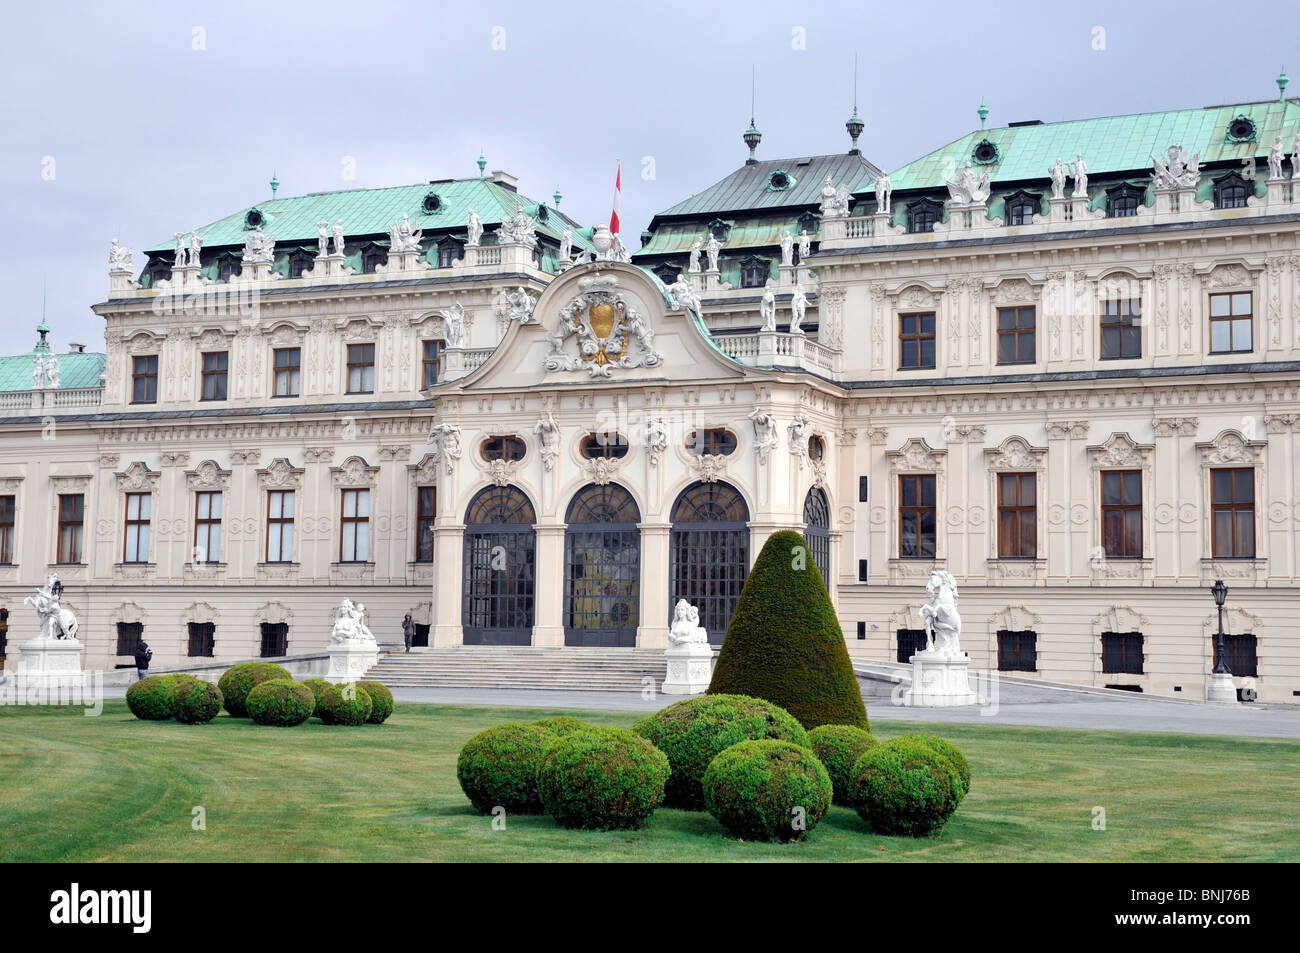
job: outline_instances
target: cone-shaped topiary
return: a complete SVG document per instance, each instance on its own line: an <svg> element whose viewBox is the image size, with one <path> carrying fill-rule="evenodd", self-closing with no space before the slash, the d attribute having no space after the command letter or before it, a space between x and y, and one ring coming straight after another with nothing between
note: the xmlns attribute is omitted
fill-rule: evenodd
<svg viewBox="0 0 1300 953"><path fill-rule="evenodd" d="M809 738L814 752L825 767L833 784L833 803L842 806L852 806L851 795L851 782L853 769L857 762L877 740L869 732L855 726L837 725L822 725L809 732Z"/></svg>
<svg viewBox="0 0 1300 953"><path fill-rule="evenodd" d="M830 723L868 728L867 715L836 614L806 539L794 531L776 532L765 543L743 587L714 670L708 693L747 695L765 699L785 708L808 729Z"/></svg>

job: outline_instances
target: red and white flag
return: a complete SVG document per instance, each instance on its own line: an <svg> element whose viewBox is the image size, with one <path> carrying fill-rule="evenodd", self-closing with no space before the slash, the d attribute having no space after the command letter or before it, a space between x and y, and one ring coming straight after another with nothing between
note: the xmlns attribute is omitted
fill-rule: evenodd
<svg viewBox="0 0 1300 953"><path fill-rule="evenodd" d="M621 181L621 162L617 170L612 212L609 229L611 233L617 235L620 230Z"/></svg>

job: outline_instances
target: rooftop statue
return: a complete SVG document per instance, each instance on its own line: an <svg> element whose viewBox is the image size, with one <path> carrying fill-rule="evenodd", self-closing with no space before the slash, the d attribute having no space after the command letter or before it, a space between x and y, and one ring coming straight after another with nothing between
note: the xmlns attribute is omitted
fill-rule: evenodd
<svg viewBox="0 0 1300 953"><path fill-rule="evenodd" d="M759 310L761 321L760 332L772 332L776 331L777 311L775 297L770 278L765 286L764 292L760 301Z"/></svg>
<svg viewBox="0 0 1300 953"><path fill-rule="evenodd" d="M1075 185L1071 198L1086 198L1088 194L1088 184L1087 167L1082 155L1077 153L1075 162L1071 163L1071 174L1075 180Z"/></svg>
<svg viewBox="0 0 1300 953"><path fill-rule="evenodd" d="M185 266L185 252L184 233L174 233L175 246L174 247L174 257L173 268L180 268Z"/></svg>
<svg viewBox="0 0 1300 953"><path fill-rule="evenodd" d="M513 292L509 293L506 297L508 320L518 320L520 324L529 323L535 307L537 299L520 286Z"/></svg>
<svg viewBox="0 0 1300 953"><path fill-rule="evenodd" d="M345 239L342 220L340 219L335 224L332 229L333 245L333 254L340 257L344 256Z"/></svg>
<svg viewBox="0 0 1300 953"><path fill-rule="evenodd" d="M274 240L263 233L259 225L257 228L246 234L244 250L242 261L247 264L271 264L274 259Z"/></svg>
<svg viewBox="0 0 1300 953"><path fill-rule="evenodd" d="M781 251L781 265L788 267L793 265L794 238L788 229L784 229L781 233L779 240Z"/></svg>
<svg viewBox="0 0 1300 953"><path fill-rule="evenodd" d="M797 279L792 293L791 304L790 334L804 334L801 325L804 319L807 305L807 297L800 282Z"/></svg>
<svg viewBox="0 0 1300 953"><path fill-rule="evenodd" d="M806 229L801 229L798 245L801 262L811 254L811 238Z"/></svg>
<svg viewBox="0 0 1300 953"><path fill-rule="evenodd" d="M573 234L571 226L566 225L562 234L558 259L561 264L565 264L569 263L572 257L572 242Z"/></svg>
<svg viewBox="0 0 1300 953"><path fill-rule="evenodd" d="M521 244L531 248L536 245L535 233L537 224L536 220L526 214L522 204L518 204L516 213L501 223L498 233L498 243L503 244Z"/></svg>
<svg viewBox="0 0 1300 953"><path fill-rule="evenodd" d="M688 270L693 273L700 272L700 258L703 242L701 236L696 236L691 245L689 256L689 265Z"/></svg>
<svg viewBox="0 0 1300 953"><path fill-rule="evenodd" d="M700 299L685 275L679 273L676 281L666 288L672 297L676 308L684 310L693 310L698 314L702 314Z"/></svg>
<svg viewBox="0 0 1300 953"><path fill-rule="evenodd" d="M718 260L721 245L715 234L710 233L705 249L708 260L708 271L715 272L719 271Z"/></svg>
<svg viewBox="0 0 1300 953"><path fill-rule="evenodd" d="M875 181L874 188L877 205L877 214L891 213L892 189L892 183L888 174L883 174Z"/></svg>
<svg viewBox="0 0 1300 953"><path fill-rule="evenodd" d="M1282 179L1282 171L1283 149L1282 138L1279 134L1270 149L1268 157L1269 173L1269 178L1273 180Z"/></svg>
<svg viewBox="0 0 1300 953"><path fill-rule="evenodd" d="M467 234L467 246L471 247L475 247L480 245L483 232L483 226L481 218L473 209L468 209Z"/></svg>
<svg viewBox="0 0 1300 953"><path fill-rule="evenodd" d="M45 370L49 388L57 389L60 385L60 370L57 356L51 355L45 363Z"/></svg>
<svg viewBox="0 0 1300 953"><path fill-rule="evenodd" d="M410 253L421 251L422 230L413 230L409 222L408 214L404 212L401 221L394 224L390 232L390 253Z"/></svg>
<svg viewBox="0 0 1300 953"><path fill-rule="evenodd" d="M973 169L972 164L968 161L955 179L946 181L952 202L963 205L982 204L987 200L990 192L990 181L987 173L976 174Z"/></svg>
<svg viewBox="0 0 1300 953"><path fill-rule="evenodd" d="M1059 156L1055 163L1049 167L1048 173L1051 180L1052 194L1053 199L1063 199L1065 196L1066 178L1067 174L1065 165Z"/></svg>
<svg viewBox="0 0 1300 953"><path fill-rule="evenodd" d="M328 256L329 229L329 222L322 220L317 223L318 235L318 257L323 258Z"/></svg>
<svg viewBox="0 0 1300 953"><path fill-rule="evenodd" d="M1168 147L1166 161L1152 155L1153 171L1152 175L1154 188L1163 191L1195 188L1200 177L1199 153L1189 156L1178 143ZM1270 154L1270 167L1273 158Z"/></svg>
<svg viewBox="0 0 1300 953"><path fill-rule="evenodd" d="M110 272L130 272L132 268L132 250L118 244L117 238L111 240L109 262Z"/></svg>
<svg viewBox="0 0 1300 953"><path fill-rule="evenodd" d="M190 267L198 267L201 265L200 254L203 242L197 231L191 231L190 236L189 263Z"/></svg>

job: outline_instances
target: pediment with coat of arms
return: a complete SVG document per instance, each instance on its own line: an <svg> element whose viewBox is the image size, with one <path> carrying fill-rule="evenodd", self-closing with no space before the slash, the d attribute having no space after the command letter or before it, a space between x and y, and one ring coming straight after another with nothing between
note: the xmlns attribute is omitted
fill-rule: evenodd
<svg viewBox="0 0 1300 953"><path fill-rule="evenodd" d="M549 336L550 352L543 363L547 371L573 371L586 370L591 377L612 377L614 370L658 366L664 359L654 348L654 332L645 316L618 288L615 275L597 275L579 280L579 293L559 311L557 326Z"/></svg>

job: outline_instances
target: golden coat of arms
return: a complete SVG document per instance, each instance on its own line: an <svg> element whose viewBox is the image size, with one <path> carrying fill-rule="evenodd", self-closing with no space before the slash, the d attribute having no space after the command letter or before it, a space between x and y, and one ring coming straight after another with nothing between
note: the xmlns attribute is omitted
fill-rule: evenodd
<svg viewBox="0 0 1300 953"><path fill-rule="evenodd" d="M599 276L579 282L581 293L560 310L557 328L549 337L552 350L545 363L547 370L578 370L585 366L591 376L611 377L612 369L656 365L662 358L653 349L653 332L637 309L629 305L611 277ZM577 337L577 356L565 352L565 344L569 337ZM629 353L633 338L642 354L638 358Z"/></svg>

